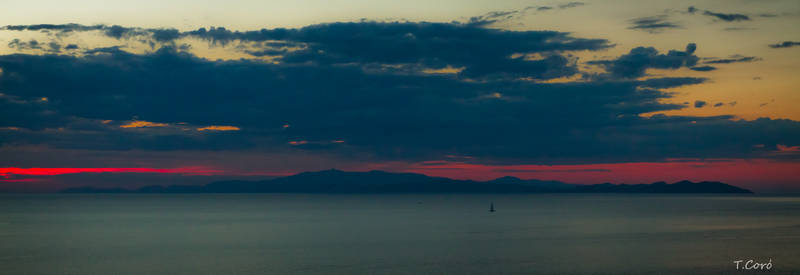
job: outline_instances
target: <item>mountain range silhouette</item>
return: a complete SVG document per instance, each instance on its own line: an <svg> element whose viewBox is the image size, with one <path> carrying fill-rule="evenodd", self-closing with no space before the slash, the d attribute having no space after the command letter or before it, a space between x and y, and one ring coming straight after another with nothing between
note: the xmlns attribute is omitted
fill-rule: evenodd
<svg viewBox="0 0 800 275"><path fill-rule="evenodd" d="M357 172L349 172L332 169L313 172L305 172L285 177L259 181L219 181L204 185L193 185L147 186L136 189L108 188L100 188L88 186L64 189L62 193L752 193L752 191L723 183L706 181L700 182L682 181L670 184L659 182L648 184L614 184L608 183L588 185L570 184L557 181L527 180L508 176L486 181L459 180L441 177L434 177L412 173L393 173L381 171Z"/></svg>

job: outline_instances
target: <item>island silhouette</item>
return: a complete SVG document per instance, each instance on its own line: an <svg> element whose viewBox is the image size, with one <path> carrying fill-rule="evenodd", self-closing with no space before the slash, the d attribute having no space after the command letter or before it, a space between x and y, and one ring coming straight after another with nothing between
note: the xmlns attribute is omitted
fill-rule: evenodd
<svg viewBox="0 0 800 275"><path fill-rule="evenodd" d="M258 181L219 181L204 185L177 185L161 186L157 185L147 186L136 189L110 188L102 188L87 186L64 189L61 193L753 193L752 191L720 182L706 181L701 182L681 181L670 184L659 182L648 184L615 184L607 183L588 185L566 183L558 181L527 180L508 176L486 181L460 180L441 177L434 177L412 173L394 173L382 171L352 172L332 169L328 170L301 173L290 176Z"/></svg>

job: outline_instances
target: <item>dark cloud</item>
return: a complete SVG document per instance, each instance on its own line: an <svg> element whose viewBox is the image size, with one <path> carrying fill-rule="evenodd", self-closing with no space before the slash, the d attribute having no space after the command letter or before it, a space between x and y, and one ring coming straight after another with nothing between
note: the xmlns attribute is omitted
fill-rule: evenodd
<svg viewBox="0 0 800 275"><path fill-rule="evenodd" d="M750 21L751 17L745 14L735 13L721 13L708 10L704 10L702 14L703 15L715 18L717 20L721 20L727 22ZM687 10L687 14L695 14L701 11L693 6L689 6ZM773 17L778 16L773 14L760 14L759 17ZM729 28L725 30L739 30L746 29L748 28Z"/></svg>
<svg viewBox="0 0 800 275"><path fill-rule="evenodd" d="M688 107L665 102L674 95L664 89L703 83L705 78L678 77L634 80L649 68L673 69L697 64L693 43L684 50L661 54L653 48L639 47L616 59L599 62L610 71L607 76L566 83L544 83L505 77L488 77L477 81L456 76L374 69L383 65L406 64L431 68L447 65L466 67L463 76L498 74L537 76L544 70L570 68L563 51L607 48L606 40L579 39L557 32L521 32L480 29L462 24L402 23L394 24L366 22L316 25L305 28L271 32L263 42L278 40L304 44L318 53L303 49L285 54L281 63L274 64L253 60L215 61L200 58L170 46L145 54L126 53L121 47L94 49L78 56L13 54L0 56L0 92L0 143L97 150L220 150L300 152L337 155L344 159L417 160L443 159L447 155L472 156L480 162L572 162L653 160L678 157L748 157L760 154L752 150L755 144L782 144L794 147L800 139L800 123L789 120L734 121L731 116L706 117L643 115ZM241 130L225 132L195 131L201 125L233 125ZM121 124L133 120L150 121L164 126L145 128L121 128ZM259 40L258 35L225 31L216 33ZM515 53L538 53L537 58L508 58ZM524 62L547 65L543 69Z"/></svg>
<svg viewBox="0 0 800 275"><path fill-rule="evenodd" d="M651 33L659 33L664 31L668 29L672 29L681 28L679 24L669 21L668 15L661 15L657 16L653 16L636 18L629 21L631 25L628 29L641 30Z"/></svg>
<svg viewBox="0 0 800 275"><path fill-rule="evenodd" d="M699 100L696 100L694 103L694 107L697 108L701 108L707 105L707 102Z"/></svg>
<svg viewBox="0 0 800 275"><path fill-rule="evenodd" d="M296 29L264 29L253 31L233 31L221 27L182 32L175 29L162 29L100 25L61 24L15 25L5 26L3 30L52 31L67 33L85 31L98 31L102 34L117 39L138 39L155 49L156 44L169 44L182 37L191 37L206 40L214 44L225 45L234 41L257 43L255 47L240 47L243 52L256 56L271 56L288 63L319 62L347 64L360 63L390 64L406 71L418 71L424 69L440 69L450 67L464 67L459 76L471 78L500 77L546 79L569 76L578 72L572 61L558 52L574 50L595 50L611 47L604 39L575 39L565 33L551 32L513 32L483 28L488 25L521 16L529 9L546 10L553 7L537 7L529 7L521 11L499 11L472 18L466 23L367 22L322 24ZM654 33L681 27L678 23L669 21L666 15L632 19L630 28ZM295 48L263 46L263 42L276 40L294 44ZM723 20L742 20L740 15L707 12ZM561 10L581 6L583 2L570 2L556 6ZM525 60L526 53L545 53L545 58L534 60ZM451 51L449 55L426 54L426 52L437 53ZM52 47L47 51L58 52L62 47ZM515 54L522 54L515 58L508 57ZM689 12L697 10L690 6Z"/></svg>
<svg viewBox="0 0 800 275"><path fill-rule="evenodd" d="M785 41L780 43L774 44L770 44L769 47L774 48L788 48L796 46L800 46L800 42L792 41Z"/></svg>
<svg viewBox="0 0 800 275"><path fill-rule="evenodd" d="M8 25L0 29L14 31L54 31L62 33L79 32L98 31L107 36L118 39L129 38L136 36L152 36L160 42L163 42L179 38L182 34L175 29L140 28L138 27L127 27L116 25L107 26L102 24L94 25L84 25L71 23L69 24L47 24L25 25Z"/></svg>
<svg viewBox="0 0 800 275"><path fill-rule="evenodd" d="M703 62L705 64L720 64L741 63L745 63L750 62L761 61L762 59L758 57L752 56L748 56L734 55L729 58L721 59L710 59Z"/></svg>
<svg viewBox="0 0 800 275"><path fill-rule="evenodd" d="M756 28L748 27L727 27L722 30L727 31L741 31L756 30Z"/></svg>
<svg viewBox="0 0 800 275"><path fill-rule="evenodd" d="M548 6L529 6L521 10L499 11L494 11L478 16L470 17L466 24L467 25L478 27L485 27L491 25L496 25L510 21L522 19L527 15L531 14L531 12L542 12L555 9L554 7ZM562 7L561 9L566 9Z"/></svg>
<svg viewBox="0 0 800 275"><path fill-rule="evenodd" d="M564 9L572 8L582 6L586 4L582 2L569 2L567 3L558 5L559 8Z"/></svg>
<svg viewBox="0 0 800 275"><path fill-rule="evenodd" d="M36 40L22 41L19 39L13 39L12 41L8 43L8 47L13 49L20 50L22 50L41 49L41 44Z"/></svg>
<svg viewBox="0 0 800 275"><path fill-rule="evenodd" d="M1 127L10 127L27 128L37 130L41 130L45 128L56 128L65 125L69 120L69 118L60 116L60 114L50 111L49 102L42 102L41 97L21 98L23 97L2 93L0 96L0 123ZM9 78L4 76L1 78ZM12 131L6 130L10 133Z"/></svg>
<svg viewBox="0 0 800 275"><path fill-rule="evenodd" d="M97 25L89 26L77 24L72 24L46 24L24 25L9 25L2 28L3 30L24 31L59 31L63 32L84 31L102 30L107 27L103 25Z"/></svg>
<svg viewBox="0 0 800 275"><path fill-rule="evenodd" d="M464 68L458 75L469 78L482 78L487 77L548 79L574 75L577 71L574 62L561 53L566 51L597 50L611 47L607 40L575 38L566 33L547 31L511 31L483 28L486 24L512 16L518 11L492 13L471 19L468 23L369 22L320 24L297 29L263 29L256 31L231 31L221 27L183 32L172 29L150 29L131 27L97 25L92 27L72 24L39 26L7 26L6 29L21 30L39 30L47 28L61 30L96 30L110 37L118 39L140 37L166 45L181 37L191 37L222 45L235 41L252 43L241 50L255 56L274 56L281 62L298 64L310 62L325 65L339 64L388 65L407 71L420 71L424 69ZM544 57L534 60L528 58L528 54L539 54Z"/></svg>
<svg viewBox="0 0 800 275"><path fill-rule="evenodd" d="M127 27L116 25L110 26L103 26L102 30L105 35L117 39L140 37L152 38L156 42L162 43L174 41L174 40L179 38L183 35L176 29L155 29L149 28Z"/></svg>
<svg viewBox="0 0 800 275"><path fill-rule="evenodd" d="M515 15L519 14L519 11L495 11L479 16L471 17L467 24L475 26L483 26L488 25L502 21L506 21L514 18Z"/></svg>
<svg viewBox="0 0 800 275"><path fill-rule="evenodd" d="M60 52L62 47L59 43L51 41L52 42L48 42L47 45L49 49L49 51L54 52Z"/></svg>
<svg viewBox="0 0 800 275"><path fill-rule="evenodd" d="M422 23L393 23L364 22L360 23L340 23L316 25L289 31L282 35L269 34L268 36L306 45L304 49L291 52L284 55L281 60L287 63L347 64L356 63L371 63L405 65L412 67L426 67L435 69L448 67L465 67L460 75L468 77L504 76L544 79L573 75L576 71L575 66L564 56L558 53L564 51L605 49L610 46L606 40L573 38L565 33L542 31L527 31L519 32L480 28L467 24ZM222 32L215 28L213 35L198 35L207 38L243 36L235 33ZM546 57L538 60L528 60L524 54L541 53ZM517 58L511 58L513 54L523 54Z"/></svg>
<svg viewBox="0 0 800 275"><path fill-rule="evenodd" d="M36 40L22 41L19 39L14 39L8 43L8 47L19 51L24 50L40 50L49 53L57 53L61 51L62 46L58 42L53 41L46 43L42 43Z"/></svg>
<svg viewBox="0 0 800 275"><path fill-rule="evenodd" d="M122 50L123 46L112 46L110 47L104 47L89 49L82 52L85 54L89 54L91 55L99 53L105 53L109 54L120 53L126 53Z"/></svg>
<svg viewBox="0 0 800 275"><path fill-rule="evenodd" d="M524 13L530 10L533 10L541 12L551 10L553 10L557 8L562 10L565 9L569 9L579 7L585 5L585 3L581 2L570 2L562 4L555 6L557 7L549 6L529 6L522 10L521 13Z"/></svg>
<svg viewBox="0 0 800 275"><path fill-rule="evenodd" d="M684 77L667 77L665 78L654 78L645 80L640 82L640 86L661 89L678 87L682 86L699 84L703 83L708 80L704 78Z"/></svg>
<svg viewBox="0 0 800 275"><path fill-rule="evenodd" d="M180 36L180 32L176 29L153 29L155 30L151 30L152 35L153 39L154 39L159 42L165 42L172 41L179 38Z"/></svg>
<svg viewBox="0 0 800 275"><path fill-rule="evenodd" d="M124 37L130 37L133 33L134 28L128 28L117 25L113 25L104 29L104 34L110 37L117 38L115 39L120 39ZM144 34L140 32L139 34Z"/></svg>
<svg viewBox="0 0 800 275"><path fill-rule="evenodd" d="M699 57L693 54L697 46L693 43L689 43L684 51L672 50L665 54L660 54L655 48L649 47L638 47L633 49L628 53L614 60L594 61L588 63L593 64L597 64L605 66L609 73L615 77L628 78L634 78L644 76L647 69L651 68L660 69L677 69L683 67L692 67L697 64Z"/></svg>
<svg viewBox="0 0 800 275"><path fill-rule="evenodd" d="M3 104L24 108L3 116L3 125L27 128L38 123L40 130L5 131L1 136L4 142L45 144L61 148L104 149L188 150L211 149L241 150L251 148L283 148L290 150L333 151L341 154L366 153L380 158L414 160L434 158L446 154L470 155L489 160L560 158L655 158L704 154L727 156L746 153L750 140L720 139L712 132L694 128L690 121L738 133L740 125L723 117L703 118L658 116L643 118L637 114L683 107L659 102L671 94L653 89L700 83L699 79L675 78L638 81L543 84L507 80L476 83L435 76L370 74L353 67L306 65L275 65L246 61L208 61L183 53L165 50L143 56L119 52L81 57L16 55L0 57L0 65L5 71L26 77L11 79L3 78L0 87L20 94L16 101ZM104 119L127 120L132 117L164 123L183 122L200 125L238 125L243 131L210 134L167 129L125 129L96 122ZM761 142L778 134L791 138L796 122L762 121L782 125L764 136L752 137L752 142ZM292 147L289 141L306 140L310 143L334 139L346 142L335 146ZM694 145L695 139L686 140L674 135L700 136L704 146ZM36 105L29 103L42 96L49 97L49 102ZM34 114L51 114L50 118ZM291 128L280 128L290 122Z"/></svg>
<svg viewBox="0 0 800 275"><path fill-rule="evenodd" d="M709 16L721 20L728 22L744 21L748 21L751 20L749 16L743 14L731 13L730 14L713 12L708 10L707 10L703 12L703 15Z"/></svg>
<svg viewBox="0 0 800 275"><path fill-rule="evenodd" d="M717 103L712 106L715 107L719 107L724 106L724 103L720 102Z"/></svg>
<svg viewBox="0 0 800 275"><path fill-rule="evenodd" d="M697 66L693 67L690 67L691 70L699 71L704 72L716 70L716 67L710 66Z"/></svg>
<svg viewBox="0 0 800 275"><path fill-rule="evenodd" d="M0 28L1 30L20 31L55 31L61 34L67 34L77 32L99 31L106 36L118 39L127 39L135 37L144 37L153 39L155 42L164 43L173 41L184 35L176 29L139 28L137 27L125 27L117 25L110 26L101 24L89 26L85 25L70 23L72 24L48 24L26 25L10 25Z"/></svg>

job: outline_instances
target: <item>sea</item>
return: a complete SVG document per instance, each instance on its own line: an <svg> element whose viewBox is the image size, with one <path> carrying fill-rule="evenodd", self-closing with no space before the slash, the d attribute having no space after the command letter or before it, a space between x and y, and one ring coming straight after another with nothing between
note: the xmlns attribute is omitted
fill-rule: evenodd
<svg viewBox="0 0 800 275"><path fill-rule="evenodd" d="M341 194L0 194L0 274L378 274L800 274L800 197L752 195L556 194L405 194L399 195ZM492 203L496 212L488 211Z"/></svg>

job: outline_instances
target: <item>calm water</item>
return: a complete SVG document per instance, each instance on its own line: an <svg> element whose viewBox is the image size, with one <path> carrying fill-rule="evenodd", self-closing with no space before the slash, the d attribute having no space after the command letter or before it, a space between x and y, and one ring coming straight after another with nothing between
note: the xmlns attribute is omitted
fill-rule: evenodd
<svg viewBox="0 0 800 275"><path fill-rule="evenodd" d="M772 260L771 274L800 274L800 197L661 195L316 195L277 194L95 195L0 195L0 274L548 274L639 274L748 274L737 270L732 261L739 259ZM486 210L493 200L498 211L492 214Z"/></svg>

